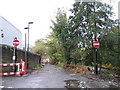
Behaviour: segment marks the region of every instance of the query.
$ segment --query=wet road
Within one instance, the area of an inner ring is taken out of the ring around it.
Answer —
[[[70,78],[69,74],[65,72],[62,68],[51,65],[47,64],[49,65],[45,65],[45,66],[42,70],[33,72],[27,76],[26,77],[22,76],[24,77],[3,77],[3,81],[2,86],[4,86],[4,88],[63,88],[64,86],[64,79]]]
[[[76,74],[72,73],[65,70],[60,67],[52,65],[47,64],[43,69],[42,67],[42,70],[35,71],[30,74],[29,74],[26,76],[21,76],[23,77],[17,76],[11,76],[3,77],[2,80],[2,87],[5,88],[64,88],[65,85],[64,80],[66,80],[70,79],[75,78],[79,80],[80,80],[80,87],[85,88],[85,87],[92,88],[108,88],[111,83],[110,81],[99,80],[93,79],[86,77],[82,76],[84,75]]]

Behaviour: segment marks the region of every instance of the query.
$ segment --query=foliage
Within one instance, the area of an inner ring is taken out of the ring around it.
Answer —
[[[32,49],[32,51],[40,55],[41,56],[45,56],[43,55],[47,54],[47,53],[46,40],[44,39],[40,39],[36,41],[35,44],[35,45]]]
[[[71,58],[70,57],[70,53],[73,46],[72,47],[73,43],[72,45],[73,41],[71,39],[69,29],[69,23],[68,22],[66,13],[62,11],[59,9],[56,16],[56,21],[51,21],[53,22],[53,26],[51,26],[52,29],[54,34],[58,41],[57,42],[57,46],[58,44],[61,48],[63,52],[62,52],[64,56],[62,56],[66,59],[67,63],[70,63]]]
[[[94,49],[92,44],[94,40],[99,40],[100,44],[102,40],[106,34],[108,34],[111,28],[111,27],[113,20],[110,19],[110,18],[112,14],[111,9],[112,9],[111,6],[110,6],[106,4],[101,3],[103,2],[98,2],[94,3],[90,2],[91,3],[85,2],[77,2],[73,4],[73,9],[69,10],[73,13],[72,14],[69,18],[70,20],[70,25],[72,26],[71,28],[71,32],[74,36],[76,39],[77,37],[76,41],[77,43],[75,44],[79,45],[80,43],[80,48],[85,47],[85,51],[83,53],[81,49],[81,51],[83,54],[81,58],[85,59],[84,60],[84,64],[89,65],[91,65],[95,58],[95,49]],[[78,48],[75,48],[75,50],[78,50]],[[75,53],[74,51],[73,53]],[[100,58],[100,55],[99,56]]]
[[[57,14],[56,17],[56,21],[51,21],[53,22],[53,26],[51,27],[53,31],[54,35],[57,40],[57,45],[59,45],[59,49],[62,48],[61,50],[63,51],[65,60],[69,63],[74,62],[75,64],[79,63],[83,63],[87,65],[92,65],[92,62],[94,62],[95,56],[95,49],[94,49],[92,44],[93,42],[93,40],[99,40],[99,41],[101,44],[101,46],[98,52],[99,52],[98,57],[99,63],[103,62],[101,61],[107,62],[111,61],[110,59],[106,59],[110,51],[111,47],[113,47],[112,43],[114,43],[114,41],[110,39],[110,41],[109,42],[105,42],[106,39],[104,38],[111,38],[111,36],[115,36],[111,33],[113,22],[113,21],[111,18],[111,17],[113,13],[111,11],[112,7],[110,5],[104,4],[101,2],[95,2],[97,3],[91,2],[75,2],[73,5],[73,9],[70,9],[70,10],[72,14],[71,14],[68,19],[66,13],[62,11],[59,9]],[[57,55],[55,54],[52,55],[55,56],[60,55],[59,54],[57,51]],[[105,35],[110,35],[110,37],[109,37]],[[111,59],[113,59],[112,57]],[[106,60],[108,61],[105,61]]]
[[[50,34],[47,38],[49,39],[47,41],[48,53],[50,57],[53,64],[58,64],[58,62],[64,62],[64,58],[63,49],[61,48],[59,42],[58,44],[58,40],[53,32],[52,31],[51,36]]]
[[[120,33],[118,32],[119,30],[119,24],[117,20],[116,21],[111,19],[113,14],[112,9],[113,8],[109,5],[101,2],[85,2],[79,1],[81,2],[75,2],[72,9],[70,9],[71,14],[68,18],[66,13],[64,10],[58,9],[58,11],[55,18],[57,20],[52,21],[51,29],[52,29],[51,35],[49,35],[45,43],[44,40],[36,43],[36,48],[32,49],[41,54],[47,51],[53,63],[59,64],[60,63],[65,63],[69,64],[72,63],[76,64],[78,63],[88,65],[95,65],[96,61],[96,51],[94,47],[93,46],[93,42],[94,40],[98,40],[100,42],[100,46],[98,50],[97,51],[97,62],[101,67],[103,63],[104,64],[110,64],[114,67],[115,66],[120,66],[120,63],[118,63],[120,59],[119,53],[120,55],[119,45]]]
[[[35,68],[36,70],[40,70],[42,67],[42,65],[41,64],[37,64]]]

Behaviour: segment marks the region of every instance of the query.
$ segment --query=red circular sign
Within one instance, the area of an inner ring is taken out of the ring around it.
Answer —
[[[98,41],[94,41],[93,44],[93,45],[95,48],[99,48],[100,44]]]
[[[18,46],[19,45],[19,41],[18,40],[14,40],[13,43],[14,46]]]

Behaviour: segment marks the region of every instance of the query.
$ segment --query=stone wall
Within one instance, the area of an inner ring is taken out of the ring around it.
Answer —
[[[10,46],[6,45],[0,45],[0,48],[3,48],[1,49],[0,50],[2,50],[2,54],[1,52],[0,54],[2,57],[2,63],[12,63],[13,62],[12,57],[13,59],[13,54],[14,48]],[[28,56],[28,63],[29,69],[31,69],[35,68],[36,64],[38,64],[40,59],[40,56],[33,53],[31,53],[29,52],[27,56]],[[25,51],[20,49],[17,49],[17,62],[20,62],[20,59],[22,59],[26,61],[25,58]]]

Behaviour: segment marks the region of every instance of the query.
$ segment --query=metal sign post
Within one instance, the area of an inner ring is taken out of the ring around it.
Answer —
[[[19,42],[16,37],[13,41],[14,48],[13,55],[13,63],[16,63],[17,61],[17,47],[19,44]],[[16,72],[17,68],[16,66],[13,66],[13,71]]]
[[[13,55],[13,63],[15,63],[16,56],[15,53],[15,48],[14,46]],[[13,71],[15,71],[15,67],[13,65]]]
[[[95,73],[97,76],[98,72],[98,68],[97,59],[97,48],[96,51],[96,58],[95,69]]]
[[[96,55],[95,68],[95,74],[97,75],[98,74],[98,70],[97,57],[97,52],[100,45],[101,44],[97,41],[95,41],[94,40],[93,45],[96,50],[95,53],[96,51]]]

